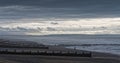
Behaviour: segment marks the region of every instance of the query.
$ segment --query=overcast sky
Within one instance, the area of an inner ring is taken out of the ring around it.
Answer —
[[[52,34],[119,34],[120,32],[120,0],[0,0],[0,35],[32,35]]]

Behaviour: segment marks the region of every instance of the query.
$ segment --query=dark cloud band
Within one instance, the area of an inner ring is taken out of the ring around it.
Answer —
[[[120,9],[119,5],[120,6],[119,2],[120,2],[119,0],[0,0],[0,19],[16,19],[33,18],[92,18],[101,17],[99,18],[104,17],[118,17],[120,16],[119,12],[120,14]]]

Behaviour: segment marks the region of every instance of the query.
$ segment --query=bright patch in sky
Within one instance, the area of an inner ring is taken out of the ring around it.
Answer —
[[[50,20],[45,21],[41,21],[41,19],[23,19],[11,22],[0,22],[0,31],[1,35],[9,34],[16,35],[16,34],[19,35],[25,35],[23,34],[30,35],[39,35],[54,34],[119,34],[120,32],[120,18],[90,18],[86,19],[67,19],[64,21],[63,22],[64,19],[62,19],[62,21],[58,20],[60,21],[48,21]]]

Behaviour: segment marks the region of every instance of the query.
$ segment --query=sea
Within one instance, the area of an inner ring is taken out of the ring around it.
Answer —
[[[50,45],[55,45],[62,46],[67,48],[71,48],[71,49],[75,48],[79,50],[84,50],[98,52],[107,53],[120,55],[120,35],[114,35],[116,34],[112,35],[114,34],[110,35],[105,34],[103,35],[92,35],[76,34],[60,34],[62,35],[58,34],[60,35],[6,35],[2,36],[4,35],[0,36],[0,38],[2,38],[12,40],[24,40],[28,42],[29,41],[33,41],[41,44]]]

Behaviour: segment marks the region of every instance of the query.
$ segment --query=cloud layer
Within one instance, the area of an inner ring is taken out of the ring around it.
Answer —
[[[25,23],[21,22],[17,22],[3,23],[0,25],[0,30],[3,35],[4,33],[5,32],[9,32],[9,34],[15,34],[13,33],[20,35],[18,34],[23,35],[25,34],[30,35],[37,35],[52,34],[119,34],[120,30],[120,18],[97,18],[95,19],[76,19],[76,21],[71,20],[67,21],[40,21],[39,23],[39,20],[35,22],[23,22]],[[30,20],[32,20],[31,18]],[[98,22],[95,22],[96,21]]]
[[[120,1],[118,0],[108,0],[110,1],[106,0],[74,0],[76,1],[72,0],[8,0],[10,1],[6,0],[0,0],[0,20],[2,19],[6,20],[7,19],[16,19],[33,18],[93,18],[97,17],[95,18],[108,17],[106,18],[113,17],[118,17],[120,16],[119,12],[120,14],[120,3],[119,5]]]
[[[51,34],[119,34],[120,30],[119,32],[120,22],[119,24],[120,18],[120,1],[118,0],[0,0],[0,35],[9,34],[13,35],[30,34],[34,35]]]

